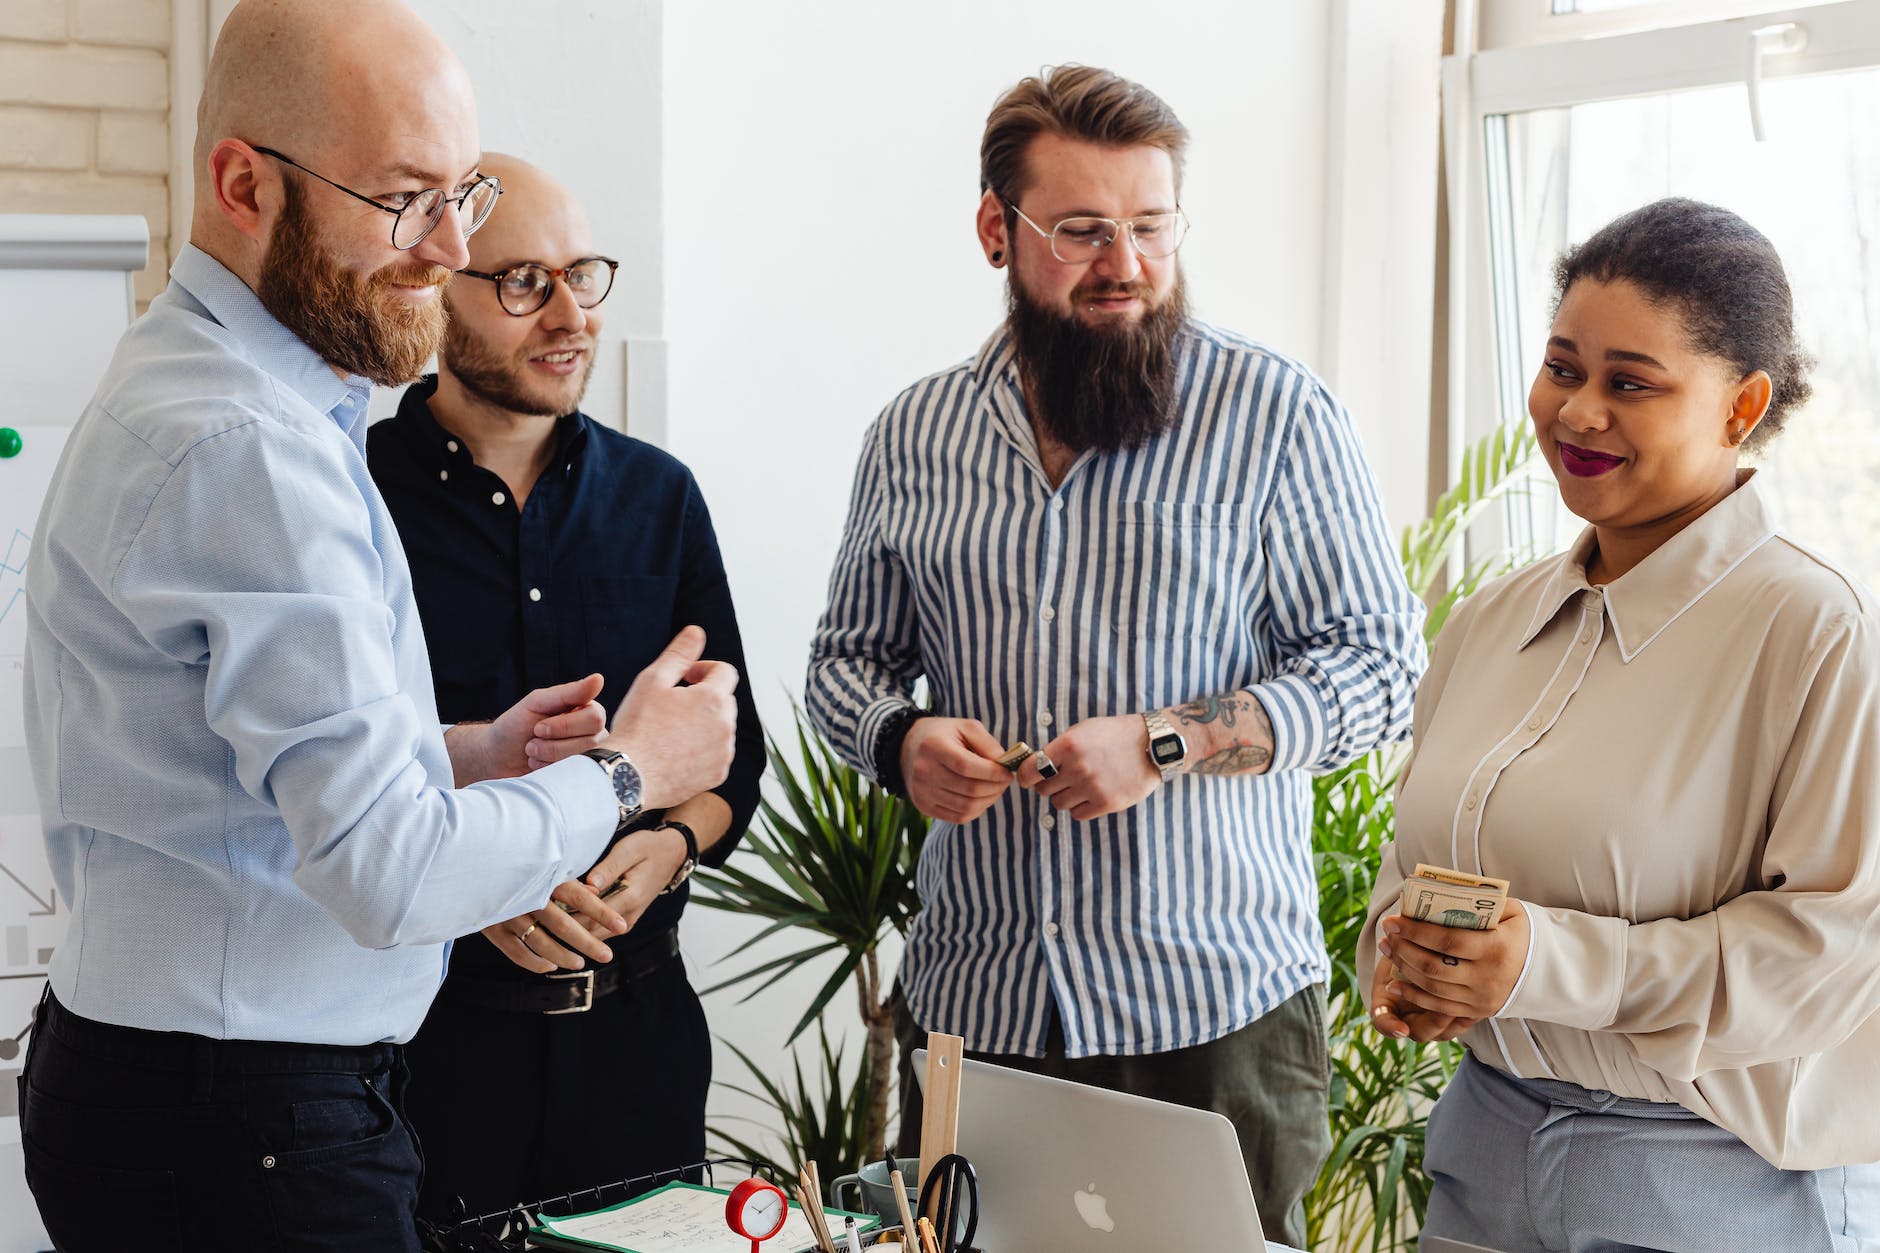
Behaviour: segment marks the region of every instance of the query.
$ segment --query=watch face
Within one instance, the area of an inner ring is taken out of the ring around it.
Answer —
[[[637,811],[642,807],[643,791],[643,781],[636,767],[624,755],[616,762],[611,777],[618,803],[631,811]]]
[[[1185,755],[1185,749],[1180,737],[1173,735],[1157,737],[1151,744],[1151,757],[1159,765],[1167,765],[1181,761]]]

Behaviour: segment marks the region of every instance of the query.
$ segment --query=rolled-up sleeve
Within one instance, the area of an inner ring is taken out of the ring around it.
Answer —
[[[1428,662],[1422,631],[1425,608],[1407,585],[1383,516],[1379,494],[1348,414],[1315,380],[1302,375],[1272,498],[1264,516],[1262,541],[1269,558],[1266,597],[1280,659],[1274,675],[1252,688],[1274,725],[1275,747],[1272,769],[1329,770],[1408,733],[1418,680]]]
[[[592,865],[613,832],[618,810],[602,773],[583,760],[566,761],[528,776],[455,790],[434,786],[425,764],[443,753],[436,716],[400,687],[386,564],[375,547],[370,517],[360,509],[343,443],[274,423],[238,425],[195,444],[168,475],[112,577],[112,598],[149,642],[180,666],[203,667],[206,722],[229,747],[229,769],[244,791],[279,810],[297,852],[294,881],[361,945],[376,948],[444,941],[542,904],[553,886]]]
[[[806,706],[815,728],[843,758],[872,777],[879,778],[873,751],[885,722],[898,710],[911,706],[913,685],[921,670],[918,622],[904,568],[883,541],[883,515],[889,504],[884,452],[886,414],[869,429],[857,470],[843,536],[830,580],[828,602],[814,636],[806,684]]]

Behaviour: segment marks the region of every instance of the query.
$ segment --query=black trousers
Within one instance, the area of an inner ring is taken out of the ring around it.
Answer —
[[[441,996],[407,1049],[411,1070],[409,1113],[425,1152],[427,1170],[418,1210],[427,1220],[447,1222],[626,1178],[690,1165],[704,1158],[706,1097],[711,1075],[711,1043],[702,1007],[677,956],[597,1002],[585,1013],[549,1015],[464,1006]]]
[[[968,1052],[968,1056],[1011,1068],[1221,1113],[1234,1124],[1266,1237],[1300,1248],[1306,1243],[1303,1202],[1331,1148],[1328,1118],[1329,1071],[1325,987],[1317,984],[1298,993],[1246,1027],[1207,1043],[1161,1053],[1067,1058],[1061,1026],[1054,1014],[1043,1058]],[[926,1032],[914,1022],[898,984],[893,999],[900,1058],[899,1083],[901,1106],[898,1154],[918,1156],[923,1104],[919,1085],[912,1072],[911,1053],[926,1044]]]
[[[400,1110],[405,1069],[397,1045],[346,1047],[226,1040],[103,1024],[71,1013],[48,994],[42,1003],[19,1085],[25,1176],[53,1241],[61,1253],[323,1251],[418,1253],[413,1217],[423,1163]]]

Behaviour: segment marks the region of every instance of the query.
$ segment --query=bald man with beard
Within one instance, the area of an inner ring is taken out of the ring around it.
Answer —
[[[129,331],[65,447],[29,557],[25,724],[50,864],[73,913],[30,1039],[20,1109],[27,1180],[60,1250],[416,1250],[413,1216],[422,1160],[403,1113],[403,1052],[444,976],[448,940],[530,911],[601,858],[625,822],[720,784],[734,752],[736,670],[699,659],[704,633],[685,629],[634,682],[608,728],[598,673],[528,693],[484,723],[440,726],[408,564],[363,458],[370,385],[410,382],[443,336],[442,293],[499,188],[480,168],[475,108],[462,65],[412,13],[390,0],[247,0],[230,14],[211,59],[199,119],[191,241],[173,265],[171,285]]]
[[[708,632],[708,656],[743,669],[739,627],[708,509],[694,476],[673,457],[582,414],[615,265],[598,252],[579,201],[552,176],[514,157],[487,153],[479,168],[503,181],[503,212],[470,241],[471,262],[446,293],[450,317],[437,375],[408,388],[395,415],[371,428],[367,458],[409,558],[441,715],[448,720],[488,718],[532,688],[595,670],[623,681],[653,660],[676,629],[695,622]],[[497,924],[455,945],[439,1000],[410,1046],[412,1119],[427,1153],[420,1215],[447,1219],[460,1199],[471,1214],[696,1162],[703,1157],[712,1047],[702,1007],[680,959],[678,929],[694,864],[722,865],[755,810],[765,755],[749,684],[739,686],[738,749],[726,782],[632,824],[591,872],[555,890],[556,906]],[[636,1076],[608,1099],[608,1118],[592,1118],[595,1075]],[[604,907],[594,893],[623,885]]]

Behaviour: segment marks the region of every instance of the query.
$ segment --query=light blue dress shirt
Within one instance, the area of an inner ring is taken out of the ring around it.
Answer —
[[[26,731],[51,865],[73,920],[50,968],[53,993],[73,1012],[104,1022],[220,1037],[353,1045],[412,1036],[443,978],[447,941],[542,904],[556,883],[586,871],[608,844],[619,812],[602,770],[579,758],[518,778],[454,791],[406,559],[363,457],[369,384],[341,377],[266,311],[250,289],[208,254],[185,247],[166,290],[128,333],[68,441],[38,522],[27,577]]]
[[[1178,425],[1139,449],[1079,456],[1054,488],[1041,468],[1008,332],[995,333],[974,360],[916,383],[890,405],[866,435],[828,606],[813,643],[806,706],[842,756],[873,774],[878,734],[924,675],[937,714],[980,719],[998,741],[1045,745],[1081,720],[1171,706],[1215,692],[1251,689],[1271,719],[1276,742],[1270,772],[1257,776],[1179,776],[1127,811],[1076,823],[1016,786],[971,824],[934,823],[917,872],[923,908],[910,930],[900,977],[921,1026],[963,1035],[970,1050],[1040,1055],[1055,1005],[1069,1056],[1156,1053],[1220,1039],[1328,976],[1313,857],[1311,776],[1407,734],[1416,683],[1426,665],[1421,604],[1405,583],[1370,472],[1345,409],[1297,362],[1222,330],[1193,321],[1179,339]]]

